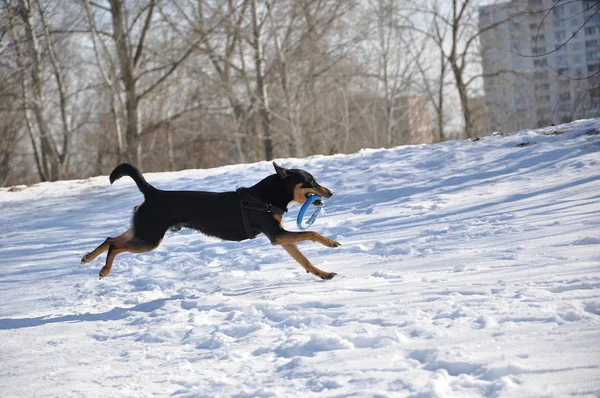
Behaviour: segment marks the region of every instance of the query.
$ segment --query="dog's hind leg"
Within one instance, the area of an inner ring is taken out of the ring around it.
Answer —
[[[124,242],[131,240],[133,236],[133,230],[134,229],[130,228],[122,234],[116,237],[111,237],[107,238],[104,242],[91,252],[84,255],[81,260],[81,264],[85,264],[93,260],[101,254],[108,250],[109,250],[110,245],[115,243]]]
[[[114,258],[119,254],[127,252],[134,253],[140,253],[149,252],[155,249],[160,242],[154,245],[145,242],[134,237],[127,241],[121,241],[113,242],[109,244],[108,252],[105,265],[99,272],[99,276],[101,279],[107,276],[111,271]]]
[[[313,265],[300,251],[295,244],[282,244],[281,246],[305,269],[307,273],[311,273],[323,279],[332,279],[337,273],[331,273],[321,270]]]

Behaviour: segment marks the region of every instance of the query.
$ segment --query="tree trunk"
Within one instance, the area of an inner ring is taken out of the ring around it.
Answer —
[[[44,174],[49,181],[55,181],[61,178],[60,156],[53,140],[52,133],[45,116],[45,100],[44,85],[41,67],[41,58],[38,40],[34,27],[33,17],[31,7],[29,0],[20,0],[20,11],[25,27],[28,44],[29,59],[31,63],[31,72],[33,97],[32,106],[40,134],[41,150],[41,157]]]
[[[126,150],[126,157],[128,161],[133,162],[141,168],[142,154],[142,150],[140,137],[141,127],[141,122],[139,112],[139,100],[136,88],[136,80],[134,74],[134,66],[127,38],[127,26],[126,28],[123,12],[123,3],[119,0],[110,0],[111,8],[113,31],[113,38],[115,42],[122,80],[125,88],[125,100],[126,122],[125,132]]]
[[[459,93],[460,100],[463,113],[464,123],[464,131],[467,138],[472,138],[472,123],[470,110],[468,100],[467,88],[463,80],[463,76],[459,69],[452,65],[455,77],[457,89]]]
[[[269,99],[267,89],[267,85],[264,80],[263,63],[263,51],[261,35],[261,30],[257,6],[257,0],[252,0],[252,16],[255,54],[256,82],[256,87],[260,117],[263,130],[263,152],[266,160],[273,160],[273,146],[271,130],[271,118],[269,104]]]
[[[117,163],[121,163],[126,160],[125,147],[123,136],[120,107],[119,90],[116,84],[116,78],[117,74],[115,66],[112,62],[111,65],[111,73],[110,77],[102,65],[99,46],[101,43],[98,37],[99,36],[91,8],[90,0],[85,0],[84,3],[90,25],[95,57],[102,76],[109,90],[110,98],[111,112],[113,116],[114,125],[116,133],[116,141]],[[108,52],[105,46],[102,46],[106,53]]]
[[[68,99],[67,90],[63,74],[60,68],[59,62],[54,49],[54,45],[51,39],[49,29],[44,16],[44,10],[43,10],[39,0],[37,0],[37,3],[47,45],[49,56],[56,81],[59,97],[61,123],[62,125],[62,154],[58,154],[60,163],[59,178],[65,174],[68,164],[68,159],[71,131],[71,127],[68,115]]]
[[[444,79],[446,67],[443,50],[440,50],[440,74],[438,92],[438,106],[436,107],[437,119],[437,124],[438,138],[439,142],[445,141],[444,124],[444,113],[443,115],[444,107],[444,91]]]
[[[468,100],[467,88],[464,79],[463,73],[464,71],[466,52],[462,54],[462,60],[459,62],[458,48],[459,42],[458,32],[463,21],[462,20],[463,13],[470,0],[464,0],[464,2],[459,5],[456,0],[453,0],[452,29],[452,44],[450,53],[448,59],[454,75],[456,85],[460,100],[463,113],[464,123],[464,131],[467,138],[471,138],[472,130],[472,124]]]
[[[304,157],[304,144],[299,120],[299,116],[291,99],[288,81],[288,74],[285,56],[279,36],[279,30],[275,20],[272,4],[271,0],[266,0],[266,3],[272,28],[275,48],[279,63],[280,81],[285,103],[286,115],[287,121],[290,128],[291,137],[290,144],[290,155],[293,157]]]

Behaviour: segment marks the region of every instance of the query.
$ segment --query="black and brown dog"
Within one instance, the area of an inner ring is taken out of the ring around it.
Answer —
[[[328,189],[319,185],[311,174],[301,169],[285,169],[273,163],[276,173],[267,177],[250,188],[241,188],[235,191],[225,192],[181,191],[165,191],[157,189],[148,183],[136,167],[125,163],[116,167],[109,176],[111,183],[126,175],[133,179],[146,200],[134,209],[131,227],[120,236],[107,238],[102,244],[82,258],[82,264],[90,262],[104,252],[108,251],[106,263],[99,273],[101,279],[110,273],[115,256],[124,252],[139,253],[153,251],[160,243],[168,229],[176,231],[184,227],[195,229],[207,235],[231,241],[241,241],[255,237],[261,233],[265,234],[273,245],[281,245],[306,271],[324,279],[332,279],[336,274],[323,271],[314,266],[297,248],[296,243],[309,240],[330,247],[336,247],[340,244],[313,231],[299,232],[286,231],[283,226],[283,215],[291,202],[304,203],[310,195],[316,194],[329,199],[333,193]]]

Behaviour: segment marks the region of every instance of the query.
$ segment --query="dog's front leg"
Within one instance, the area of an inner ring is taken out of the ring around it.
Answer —
[[[307,273],[311,273],[323,279],[329,280],[333,278],[337,273],[331,273],[321,270],[313,265],[300,251],[295,244],[291,243],[292,244],[282,244],[282,246],[301,266],[305,269]]]
[[[311,231],[301,232],[292,232],[283,230],[280,234],[279,233],[273,243],[275,245],[286,245],[309,240],[315,242],[320,243],[328,247],[336,247],[340,245],[340,243],[331,239],[327,238],[316,232]]]

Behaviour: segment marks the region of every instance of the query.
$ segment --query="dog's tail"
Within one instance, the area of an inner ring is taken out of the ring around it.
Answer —
[[[113,170],[110,175],[109,178],[111,185],[115,181],[124,176],[128,176],[132,178],[135,182],[141,192],[146,196],[146,195],[157,191],[158,190],[147,182],[139,170],[134,166],[130,164],[126,163],[122,163]]]

